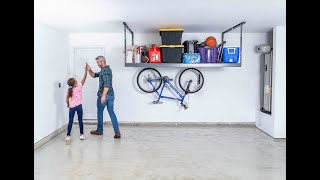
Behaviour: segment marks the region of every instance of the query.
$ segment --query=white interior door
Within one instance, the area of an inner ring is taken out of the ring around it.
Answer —
[[[72,73],[79,83],[81,81],[84,75],[86,62],[88,63],[94,72],[98,72],[101,70],[100,69],[96,64],[95,58],[100,55],[104,56],[104,48],[102,47],[84,47],[86,48],[80,47],[82,48],[73,48],[74,52],[73,65]],[[98,78],[92,78],[88,73],[86,81],[83,87],[83,118],[84,120],[97,119],[97,110],[96,103],[99,80]]]

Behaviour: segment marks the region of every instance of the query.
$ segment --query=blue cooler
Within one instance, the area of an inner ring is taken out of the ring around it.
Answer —
[[[238,63],[239,59],[239,54],[240,48],[237,46],[225,46],[223,49],[222,59],[223,63]]]
[[[182,63],[200,63],[200,54],[198,53],[185,53],[184,52],[183,57]]]

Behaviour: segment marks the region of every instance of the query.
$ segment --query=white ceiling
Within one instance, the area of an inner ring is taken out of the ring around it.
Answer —
[[[155,32],[164,27],[181,27],[185,29],[185,32],[221,32],[243,21],[247,21],[243,28],[243,32],[270,32],[274,26],[286,26],[286,0],[35,0],[35,19],[47,24],[55,28],[71,32],[123,32],[123,27],[122,23],[124,20],[135,33],[144,32]]]

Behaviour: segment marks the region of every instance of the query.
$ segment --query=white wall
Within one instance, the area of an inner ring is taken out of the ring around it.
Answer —
[[[36,21],[34,23],[34,57],[35,55],[34,64],[34,113],[35,117],[34,122],[34,143],[35,143],[47,136],[68,123],[68,113],[65,101],[66,83],[69,74],[69,42],[67,33],[59,31]],[[62,85],[62,88],[58,88],[59,81]]]
[[[275,51],[274,55],[276,63],[274,64],[275,78],[276,78],[274,86],[274,98],[275,110],[274,108],[275,116],[275,123],[274,121],[275,127],[274,132],[275,137],[282,138],[286,138],[286,27],[284,26],[277,26],[274,30],[274,34],[273,41],[275,42],[274,46],[276,51]]]
[[[216,68],[197,68],[203,73],[205,81],[203,88],[198,93],[189,95],[189,108],[185,110],[179,106],[178,102],[170,100],[164,99],[162,104],[151,104],[156,98],[155,94],[147,94],[138,89],[136,81],[136,77],[142,67],[124,67],[124,34],[116,34],[70,34],[70,46],[105,46],[106,50],[105,52],[106,58],[112,69],[114,74],[113,83],[115,94],[115,111],[119,121],[140,122],[255,122],[255,110],[259,106],[260,88],[260,73],[259,68],[261,64],[261,54],[255,52],[255,46],[272,42],[272,38],[271,34],[263,33],[257,33],[243,34],[243,49],[242,54],[243,60],[242,67]],[[135,45],[155,43],[160,45],[161,41],[159,33],[149,34],[140,34],[135,34]],[[183,33],[183,41],[194,39],[204,41],[207,36],[211,35],[215,36],[218,42],[221,42],[221,33]],[[179,73],[185,68],[171,67],[163,67],[158,69],[162,75],[167,75],[173,78],[177,78]],[[238,45],[239,38],[239,34],[229,34],[226,38],[228,45]],[[92,66],[96,66],[94,59],[88,63]],[[110,121],[107,114],[105,118]]]
[[[272,93],[272,114],[270,115],[261,112],[257,110],[256,113],[257,118],[256,125],[259,128],[264,131],[268,134],[275,138],[286,138],[286,26],[278,26],[273,28],[273,64]]]

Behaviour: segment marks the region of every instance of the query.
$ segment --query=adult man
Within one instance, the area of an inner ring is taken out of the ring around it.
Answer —
[[[89,72],[90,75],[94,78],[99,77],[99,87],[97,95],[98,95],[97,102],[97,117],[98,121],[97,130],[93,130],[89,132],[92,134],[97,135],[103,135],[103,111],[106,105],[115,133],[114,138],[119,138],[121,137],[120,130],[119,130],[117,118],[114,112],[114,93],[112,85],[112,72],[110,68],[106,63],[106,59],[102,56],[97,56],[96,61],[97,65],[101,68],[101,72],[95,73],[91,70],[91,67],[87,64],[86,63],[86,68]]]

